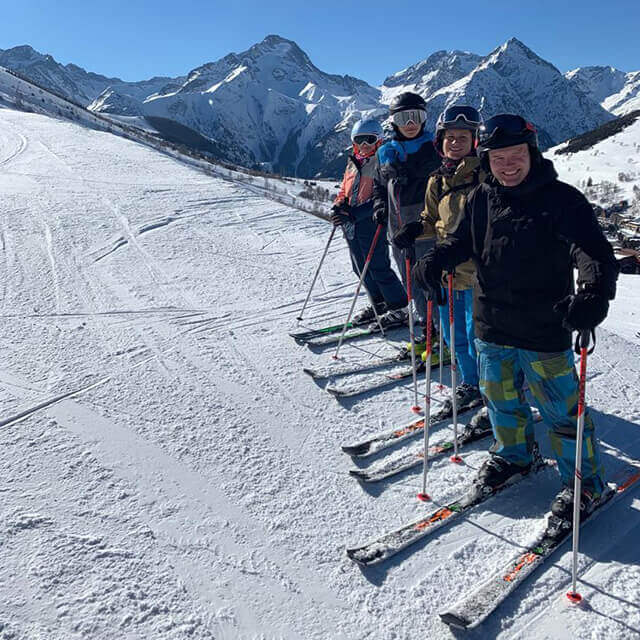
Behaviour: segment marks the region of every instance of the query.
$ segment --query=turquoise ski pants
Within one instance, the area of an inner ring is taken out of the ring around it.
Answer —
[[[476,338],[481,393],[487,405],[495,439],[492,452],[516,464],[525,465],[530,463],[535,434],[531,411],[523,390],[526,381],[544,421],[549,427],[549,435],[554,456],[558,464],[558,469],[564,484],[573,486],[577,426],[578,380],[572,350],[546,353],[493,344]],[[587,411],[585,416],[582,469],[583,487],[597,495],[604,489],[604,475],[592,419]]]

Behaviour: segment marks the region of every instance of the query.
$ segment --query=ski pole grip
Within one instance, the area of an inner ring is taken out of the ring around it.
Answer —
[[[582,349],[587,349],[587,353],[590,354],[594,351],[596,343],[595,329],[587,329],[578,332],[576,336],[575,346],[574,348],[576,353],[580,354]],[[589,348],[592,339],[593,343],[590,349]]]

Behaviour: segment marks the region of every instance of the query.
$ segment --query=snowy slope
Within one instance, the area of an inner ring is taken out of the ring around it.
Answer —
[[[338,404],[301,372],[301,365],[331,360],[297,345],[287,338],[328,234],[328,224],[120,137],[40,115],[0,109],[0,179],[2,194],[2,363],[0,367],[2,535],[0,550],[0,621],[3,636],[24,640],[201,638],[372,639],[452,638],[435,614],[514,553],[541,527],[540,518],[558,486],[553,473],[533,480],[389,564],[362,572],[345,558],[344,547],[425,512],[414,496],[421,482],[415,473],[366,491],[345,473],[352,463],[339,452],[339,444],[410,419],[411,391],[401,384],[379,394]],[[478,632],[476,638],[627,638],[640,627],[638,608],[640,497],[636,491],[584,532],[581,578],[591,608],[570,611],[561,604],[568,582],[569,557],[566,547]],[[591,361],[588,392],[604,443],[606,467],[613,472],[625,454],[640,459],[640,341],[627,326],[640,306],[640,279],[628,277]],[[308,314],[310,323],[321,323],[344,313],[354,284],[343,243],[335,241]],[[482,443],[470,449],[461,467],[441,460],[430,472],[430,491],[439,502],[449,499],[468,482],[486,454]],[[378,339],[343,349],[349,361],[390,348]],[[448,432],[443,426],[432,435],[437,440]],[[542,425],[538,436],[548,450]]]
[[[623,199],[631,201],[638,200],[636,192],[640,193],[640,116],[635,121],[621,131],[602,140],[584,150],[573,153],[564,153],[567,142],[549,150],[546,155],[553,161],[561,179],[581,189],[585,189],[590,178],[594,187],[588,190],[590,199],[595,202],[600,201],[604,206]],[[601,188],[602,183],[606,183],[605,188]]]

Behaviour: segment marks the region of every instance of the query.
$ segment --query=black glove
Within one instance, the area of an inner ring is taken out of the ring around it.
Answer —
[[[388,218],[388,213],[385,206],[381,206],[374,209],[372,218],[374,223],[378,225],[386,225]]]
[[[397,186],[405,186],[411,182],[411,177],[406,163],[396,162],[394,163],[385,164],[380,170],[381,176],[385,182],[393,180]]]
[[[436,250],[432,249],[421,259],[416,263],[411,272],[411,276],[416,285],[423,289],[428,299],[435,301],[440,306],[446,304],[446,297],[442,288],[441,283],[444,266],[441,261]]]
[[[399,249],[408,249],[414,246],[415,241],[423,232],[423,226],[421,222],[417,221],[413,221],[405,224],[393,235],[392,243]]]
[[[336,227],[343,225],[351,220],[350,213],[351,207],[344,202],[338,204],[334,204],[331,209],[330,219],[333,225]]]
[[[554,311],[563,315],[563,326],[570,331],[579,331],[592,330],[604,320],[608,312],[609,304],[608,300],[600,294],[587,291],[582,291],[574,295],[570,295],[562,299],[554,307]]]

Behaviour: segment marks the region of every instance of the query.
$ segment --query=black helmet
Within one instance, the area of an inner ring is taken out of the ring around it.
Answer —
[[[532,163],[538,163],[542,157],[538,147],[537,131],[534,125],[521,116],[513,114],[499,114],[489,119],[478,131],[477,140],[477,152],[481,160],[482,167],[489,172],[488,154],[489,150],[502,148],[526,143],[529,147]]]
[[[410,92],[403,92],[394,97],[389,106],[390,115],[406,110],[417,109],[425,111],[427,107],[424,98],[418,94]]]
[[[436,134],[434,144],[437,150],[442,154],[442,143],[444,131],[448,129],[466,129],[472,131],[475,139],[475,134],[482,125],[482,118],[478,111],[474,108],[469,106],[453,106],[444,110],[439,117],[436,126]]]
[[[478,135],[478,153],[481,154],[491,149],[497,149],[527,143],[532,149],[538,149],[537,133],[533,124],[527,121],[522,116],[511,114],[499,114],[489,119],[479,130]]]

